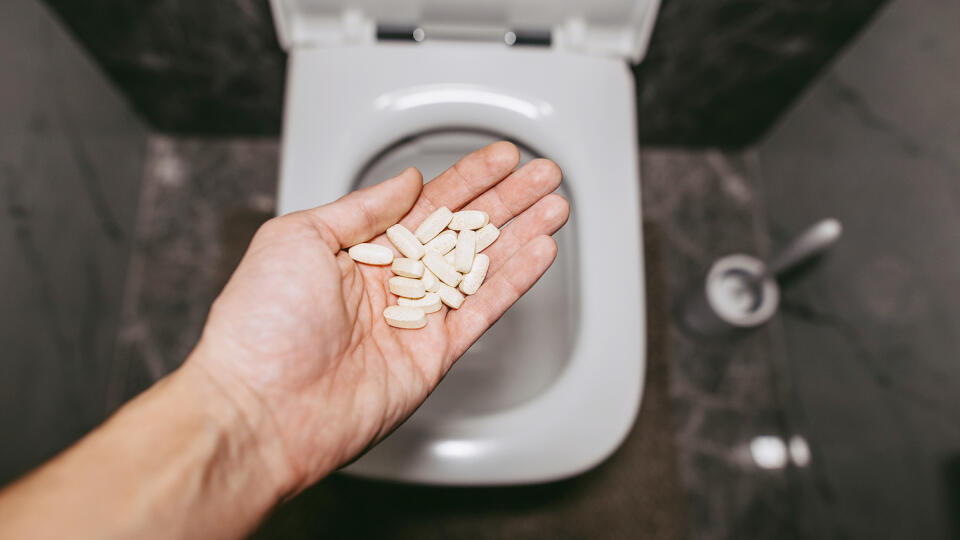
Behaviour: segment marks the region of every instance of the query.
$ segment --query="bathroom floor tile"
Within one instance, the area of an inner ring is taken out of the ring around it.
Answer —
[[[782,411],[791,396],[783,378],[784,349],[779,320],[734,340],[705,339],[690,335],[678,323],[681,301],[698,290],[712,261],[732,252],[766,256],[769,249],[755,156],[752,152],[689,151],[648,149],[643,153],[642,170],[646,243],[660,243],[665,273],[663,284],[669,304],[661,311],[650,305],[647,317],[667,319],[664,353],[670,368],[670,394],[673,406],[677,450],[695,538],[793,538],[805,535],[795,501],[806,477],[787,462],[783,468],[763,469],[751,456],[750,445],[757,437],[771,436],[787,442],[793,430]],[[657,269],[648,264],[648,273]]]

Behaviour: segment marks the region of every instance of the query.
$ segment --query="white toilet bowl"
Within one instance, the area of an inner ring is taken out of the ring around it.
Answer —
[[[563,193],[571,203],[571,221],[556,235],[561,255],[541,281],[463,356],[427,402],[402,427],[345,470],[354,474],[408,482],[473,485],[542,482],[574,475],[598,464],[617,448],[631,427],[639,407],[645,362],[645,330],[634,81],[623,58],[643,49],[657,3],[617,0],[600,3],[645,12],[630,46],[621,55],[557,50],[559,46],[528,48],[481,41],[445,40],[401,43],[376,41],[369,18],[371,12],[341,14],[336,1],[274,0],[279,35],[290,52],[279,193],[280,214],[329,202],[357,187],[393,176],[408,165],[418,166],[428,180],[463,154],[502,137],[517,142],[527,159],[538,156],[554,159],[564,171]],[[326,6],[327,24],[315,24]],[[469,5],[448,0],[430,4]]]

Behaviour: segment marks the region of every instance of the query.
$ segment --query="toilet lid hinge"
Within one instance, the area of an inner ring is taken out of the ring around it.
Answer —
[[[556,52],[612,58],[638,62],[644,57],[661,0],[580,0],[572,1],[516,0],[451,1],[447,0],[397,0],[356,2],[351,0],[270,0],[279,39],[284,49],[359,46],[395,41],[435,43],[474,43],[504,46],[528,46],[547,47]]]
[[[381,41],[440,42],[445,41],[502,43],[508,46],[538,46],[549,47],[552,43],[552,33],[550,29],[542,28],[527,28],[519,29],[493,25],[462,25],[446,23],[400,24],[383,23],[376,26],[376,40]]]

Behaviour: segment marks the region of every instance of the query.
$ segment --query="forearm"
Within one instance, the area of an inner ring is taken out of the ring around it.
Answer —
[[[284,464],[273,454],[265,453],[252,424],[260,421],[230,399],[198,366],[188,364],[122,408],[110,420],[55,459],[0,493],[0,538],[117,537],[181,537],[225,538],[238,537],[252,530],[282,496],[290,480]]]

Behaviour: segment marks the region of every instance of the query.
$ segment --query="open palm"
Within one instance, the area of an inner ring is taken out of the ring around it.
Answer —
[[[236,271],[213,306],[202,337],[189,362],[201,365],[235,400],[243,402],[260,437],[277,439],[295,492],[348,461],[391,431],[418,407],[453,364],[547,269],[556,256],[557,245],[550,236],[565,223],[570,209],[565,199],[553,193],[562,178],[558,166],[547,160],[535,160],[516,170],[520,154],[514,145],[502,141],[472,153],[426,185],[417,171],[411,168],[376,186],[355,192],[327,205],[269,220],[257,233]],[[429,315],[426,328],[406,331],[387,326],[381,314],[386,306],[397,302],[387,287],[391,269],[354,263],[342,249],[366,240],[390,246],[382,232],[397,221],[412,230],[436,208],[485,210],[498,228],[514,217],[496,242],[485,251],[492,259],[485,284],[457,310],[444,309]]]

